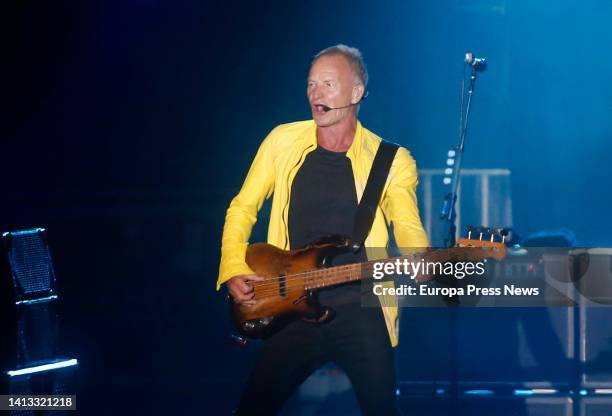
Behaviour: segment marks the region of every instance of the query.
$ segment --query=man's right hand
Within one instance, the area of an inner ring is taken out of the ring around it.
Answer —
[[[236,303],[251,306],[255,304],[253,287],[250,282],[259,281],[264,281],[262,277],[255,275],[238,275],[230,279],[227,283],[227,285],[230,295]]]

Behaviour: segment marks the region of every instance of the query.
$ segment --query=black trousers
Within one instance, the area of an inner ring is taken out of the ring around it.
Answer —
[[[381,308],[364,308],[357,302],[334,307],[337,316],[330,322],[323,324],[310,324],[300,320],[292,323],[264,342],[244,391],[236,414],[241,416],[248,415],[276,415],[280,410],[284,403],[304,380],[314,371],[326,362],[333,361],[344,370],[351,382],[363,415],[397,415],[395,391],[396,387],[394,358]]]

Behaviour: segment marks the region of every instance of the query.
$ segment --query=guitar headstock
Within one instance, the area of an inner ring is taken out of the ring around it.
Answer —
[[[477,227],[467,226],[467,237],[463,238],[457,238],[456,247],[478,248],[482,249],[482,258],[493,258],[497,260],[503,260],[507,255],[507,249],[504,243],[508,235],[508,229],[502,228]]]

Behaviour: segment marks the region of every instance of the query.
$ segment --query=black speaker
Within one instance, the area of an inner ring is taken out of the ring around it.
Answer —
[[[460,381],[476,383],[483,382],[500,382],[536,386],[543,382],[548,383],[552,386],[567,385],[569,381],[576,378],[575,369],[576,355],[573,332],[575,315],[572,308],[492,308],[462,309],[458,310],[457,329],[457,352],[458,376]]]
[[[12,281],[13,297],[16,304],[57,299],[55,291],[55,275],[47,240],[45,228],[36,228],[27,230],[2,233],[3,256],[8,266],[9,277]]]
[[[573,398],[566,396],[544,397],[498,397],[492,396],[467,399],[460,401],[460,410],[450,414],[460,416],[483,415],[510,416],[571,416],[574,414],[573,409]]]
[[[581,312],[580,323],[580,359],[583,370],[581,381],[583,388],[599,388],[612,389],[612,329],[610,325],[612,318],[612,308],[608,307],[583,306],[580,311]]]
[[[399,407],[404,414],[412,416],[488,416],[492,415],[499,416],[573,416],[573,399],[567,396],[557,395],[550,397],[521,397],[509,395],[494,394],[489,396],[478,396],[470,397],[464,396],[455,401],[443,396],[428,396],[398,397]]]
[[[7,371],[39,364],[56,359],[58,353],[57,348],[58,329],[56,281],[45,230],[41,228],[2,233],[0,269],[0,329],[3,333],[0,348],[0,369]]]
[[[583,398],[580,402],[580,416],[609,416],[612,412],[612,395],[608,395],[588,397]]]

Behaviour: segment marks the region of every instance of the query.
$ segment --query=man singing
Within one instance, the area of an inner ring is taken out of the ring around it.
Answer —
[[[245,254],[251,231],[263,202],[273,196],[267,242],[283,249],[302,248],[322,237],[333,235],[351,236],[356,209],[363,193],[381,139],[361,125],[357,119],[358,105],[366,91],[368,76],[361,54],[357,49],[341,44],[320,51],[314,58],[308,75],[307,94],[313,120],[285,124],[275,127],[261,144],[241,189],[227,211],[222,240],[222,254],[217,289],[224,283],[235,302],[251,305],[256,302],[251,282],[263,280],[245,264]],[[335,319],[319,325],[296,320],[265,340],[241,398],[237,415],[272,415],[277,413],[291,393],[315,370],[326,362],[333,361],[344,370],[351,382],[364,415],[396,415],[394,358],[392,348],[397,345],[397,307],[361,308],[361,286],[357,283],[341,285],[320,291],[318,300],[336,311]],[[415,162],[406,149],[400,147],[393,160],[365,247],[386,247],[389,242],[388,228],[391,224],[398,247],[426,247],[428,242],[419,216],[416,197],[417,173]],[[334,264],[356,263],[367,260],[363,250],[337,257]]]

